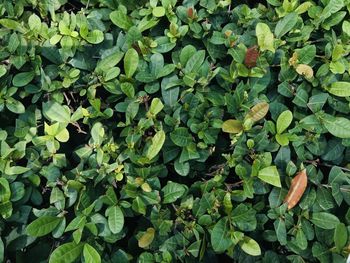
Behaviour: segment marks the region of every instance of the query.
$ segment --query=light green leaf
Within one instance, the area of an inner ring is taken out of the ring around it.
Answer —
[[[99,145],[101,145],[103,141],[105,133],[105,131],[102,124],[100,122],[96,122],[93,126],[91,130],[91,136],[94,144]]]
[[[110,18],[113,23],[114,24],[123,29],[128,30],[131,26],[132,28],[133,24],[131,18],[127,15],[123,13],[123,12],[119,10],[116,10],[110,13]]]
[[[292,12],[292,13],[287,14],[283,19],[279,20],[276,26],[275,30],[275,34],[277,38],[280,38],[294,28],[298,20],[298,16],[296,13]]]
[[[108,211],[108,225],[112,233],[116,234],[120,232],[123,228],[124,224],[124,216],[122,210],[117,206],[112,206]]]
[[[239,244],[242,250],[246,253],[253,256],[257,256],[261,255],[261,250],[259,244],[253,239],[247,236],[244,236],[243,241],[240,241]]]
[[[348,138],[350,138],[350,120],[346,118],[342,117],[338,117],[328,116],[327,117],[322,119],[323,124],[324,126],[328,131],[328,132],[337,137],[345,139]]]
[[[95,249],[95,248],[88,244],[85,244],[83,249],[83,253],[84,259],[86,263],[99,263],[101,262],[101,258],[99,254]]]
[[[121,84],[121,89],[125,95],[126,95],[130,98],[133,98],[135,94],[135,90],[133,85],[132,84],[128,82],[125,82]]]
[[[158,17],[163,17],[165,14],[165,8],[161,6],[156,6],[158,7],[153,8],[152,12],[153,16]]]
[[[338,218],[334,215],[326,212],[315,212],[317,213],[313,213],[310,220],[313,223],[317,226],[323,229],[333,229],[337,227],[337,226],[340,222]]]
[[[280,176],[276,166],[268,166],[270,167],[266,167],[260,170],[258,174],[258,178],[259,178],[263,181],[277,187],[281,187]]]
[[[157,156],[157,155],[160,151],[165,141],[165,133],[163,130],[159,130],[152,139],[152,141],[151,145],[148,149],[146,157],[150,160]]]
[[[66,105],[65,107],[61,105],[54,101],[49,101],[51,102],[43,103],[43,113],[45,117],[51,121],[55,121],[61,123],[69,123],[70,121],[70,111],[68,107]]]
[[[49,260],[49,263],[71,263],[75,261],[81,254],[83,250],[84,244],[85,243],[81,243],[77,244],[74,242],[69,242],[71,243],[66,243],[56,248],[52,253]]]
[[[44,216],[38,218],[31,223],[27,226],[26,231],[29,235],[37,237],[40,237],[48,234],[54,230],[62,220],[62,218],[51,216]]]
[[[342,25],[342,29],[345,34],[349,37],[350,37],[350,22],[346,20],[345,19]]]
[[[340,81],[332,83],[330,87],[328,88],[328,92],[334,95],[341,97],[346,97],[350,96],[350,82]]]
[[[290,125],[291,124],[293,119],[293,115],[291,111],[289,110],[285,110],[287,111],[282,112],[279,116],[277,120],[276,126],[277,130],[277,133],[280,134],[284,132]]]
[[[238,120],[230,119],[231,120],[226,120],[222,125],[222,131],[228,133],[238,133],[242,131],[243,129],[242,122]]]
[[[135,49],[131,48],[126,53],[124,59],[124,66],[125,74],[127,78],[131,78],[137,69],[139,61],[139,59],[137,51]]]
[[[164,195],[163,200],[163,202],[164,204],[171,203],[175,202],[178,198],[182,197],[185,192],[186,192],[186,188],[184,185],[169,181],[165,187],[163,187],[162,191]]]
[[[261,51],[270,50],[268,51],[275,52],[274,43],[274,36],[271,31],[268,25],[264,23],[259,22],[256,26],[256,35],[258,40],[258,44],[260,48]]]
[[[154,98],[151,103],[150,109],[149,110],[147,114],[147,116],[154,117],[164,108],[164,106],[162,102],[159,98]]]
[[[31,30],[36,31],[40,31],[41,27],[41,21],[40,17],[39,17],[35,14],[34,13],[29,17],[28,22],[28,24]]]

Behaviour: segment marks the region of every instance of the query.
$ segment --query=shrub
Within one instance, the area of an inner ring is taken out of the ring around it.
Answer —
[[[349,0],[300,1],[296,0],[269,0],[265,3],[241,2],[226,0],[139,0],[74,0],[0,0],[0,113],[0,213],[1,217],[0,262],[119,262],[343,262],[349,251],[348,238],[350,218],[350,175],[349,171],[350,151],[350,94],[349,59],[350,45]]]

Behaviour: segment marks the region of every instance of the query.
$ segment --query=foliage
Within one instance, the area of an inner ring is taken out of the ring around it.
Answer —
[[[266,2],[218,0],[73,0],[0,0],[0,241],[0,262],[121,262],[343,262],[350,251],[348,238],[350,227],[350,87],[349,65],[350,41],[350,0],[299,1],[295,0],[270,0]]]

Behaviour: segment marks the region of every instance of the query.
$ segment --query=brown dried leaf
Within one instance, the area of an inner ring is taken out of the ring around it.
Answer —
[[[306,169],[305,169],[301,171],[292,179],[290,188],[288,193],[284,200],[284,202],[288,204],[288,210],[293,208],[293,207],[297,205],[303,194],[304,193],[307,186],[307,178]]]
[[[248,48],[246,52],[244,63],[248,68],[251,68],[256,66],[257,59],[259,58],[259,52],[257,46],[253,46],[253,47]]]

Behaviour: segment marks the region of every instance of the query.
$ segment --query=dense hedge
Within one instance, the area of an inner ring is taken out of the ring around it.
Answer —
[[[350,56],[350,0],[269,0],[263,3],[223,0],[73,0],[0,0],[0,262],[92,262],[276,262],[344,262],[350,250],[348,235],[350,228],[350,126]]]

